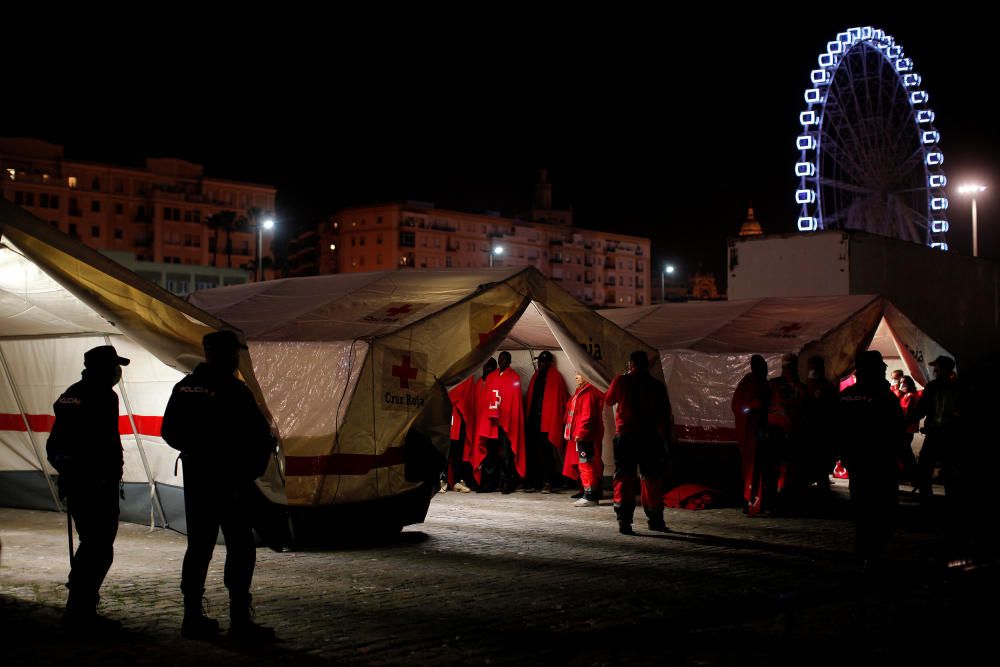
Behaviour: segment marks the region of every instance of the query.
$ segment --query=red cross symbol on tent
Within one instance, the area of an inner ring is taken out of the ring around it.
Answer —
[[[400,378],[400,388],[409,389],[409,381],[415,379],[418,373],[418,369],[411,366],[411,356],[403,354],[401,364],[392,366],[391,371],[392,376]]]
[[[502,315],[493,314],[493,328],[487,332],[478,334],[479,338],[479,345],[481,346],[485,344],[502,321],[505,317]]]
[[[402,306],[389,308],[386,312],[388,317],[395,317],[399,315],[408,314],[412,312],[412,307],[409,303]]]
[[[801,324],[797,323],[792,323],[779,327],[780,331],[784,334],[791,334],[803,328]]]

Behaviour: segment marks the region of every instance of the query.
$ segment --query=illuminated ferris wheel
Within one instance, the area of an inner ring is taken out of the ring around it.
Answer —
[[[796,138],[800,156],[794,170],[800,181],[795,198],[800,207],[798,230],[856,229],[924,244],[937,249],[948,250],[946,239],[948,201],[944,193],[947,181],[942,169],[944,157],[939,147],[940,134],[934,127],[935,114],[928,106],[928,93],[921,87],[922,79],[893,37],[873,27],[856,27],[838,34],[818,59],[819,67],[811,72],[812,86],[805,91],[806,110],[800,113],[801,134]]]

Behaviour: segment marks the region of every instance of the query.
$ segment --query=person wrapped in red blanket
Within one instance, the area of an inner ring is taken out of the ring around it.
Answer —
[[[473,464],[480,469],[480,475],[484,476],[483,491],[491,491],[497,488],[504,494],[511,493],[516,482],[515,475],[525,476],[525,451],[522,400],[519,375],[510,367],[511,357],[510,352],[504,351],[498,355],[498,370],[486,378],[484,403],[477,415],[477,450],[481,458]],[[499,473],[492,477],[488,473],[495,470]]]
[[[483,366],[481,378],[470,376],[450,390],[449,394],[453,407],[452,413],[448,470],[441,475],[441,493],[451,489],[464,493],[472,491],[469,485],[474,478],[478,485],[479,471],[473,469],[472,463],[475,459],[475,432],[477,408],[485,393],[485,381],[488,376],[497,369],[497,361],[491,357]]]
[[[538,367],[530,382],[525,400],[526,414],[526,426],[525,431],[527,455],[526,473],[522,491],[529,492],[540,489],[542,493],[550,493],[554,486],[559,487],[557,466],[563,459],[564,437],[564,412],[569,396],[562,375],[556,370],[554,355],[548,351],[542,351],[537,358]]]

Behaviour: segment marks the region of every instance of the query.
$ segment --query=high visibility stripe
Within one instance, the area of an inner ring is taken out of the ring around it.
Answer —
[[[403,464],[405,459],[403,447],[394,447],[381,454],[376,455],[362,454],[336,454],[312,457],[300,456],[285,456],[285,476],[309,476],[337,474],[342,475],[364,475],[376,468],[381,468]]]
[[[135,415],[134,417],[139,434],[154,437],[161,437],[162,416],[151,416]],[[36,415],[28,414],[27,419],[31,431],[38,433],[50,433],[56,418],[52,415]],[[24,421],[19,413],[0,413],[0,430],[22,432],[26,432]],[[133,431],[127,415],[120,415],[118,419],[119,425],[119,433],[123,435],[131,435]]]

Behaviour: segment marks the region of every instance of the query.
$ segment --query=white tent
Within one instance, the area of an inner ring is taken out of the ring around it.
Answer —
[[[890,370],[900,367],[920,385],[926,384],[929,373],[928,362],[947,351],[918,328],[884,297],[859,295],[854,296],[770,298],[717,302],[690,302],[601,311],[601,314],[658,350],[671,397],[679,439],[695,442],[735,442],[734,422],[729,403],[736,385],[749,370],[750,355],[764,355],[772,376],[779,374],[781,355],[789,353],[799,354],[800,376],[805,378],[807,359],[815,354],[824,357],[829,378],[843,378],[851,372],[855,354],[866,349],[880,350]]]
[[[400,271],[279,280],[196,292],[189,302],[246,333],[256,378],[282,439],[284,458],[284,486],[289,507],[305,510],[353,503],[397,502],[392,512],[406,522],[421,521],[430,497],[428,481],[443,467],[451,409],[445,389],[476,370],[500,346],[515,350],[514,365],[526,383],[530,375],[530,353],[555,348],[564,377],[577,367],[604,388],[634,348],[656,352],[587,308],[533,268],[444,271]]]
[[[222,323],[59,232],[15,206],[0,200],[0,504],[25,507],[60,508],[53,481],[54,472],[45,459],[45,444],[53,421],[52,404],[62,391],[81,376],[83,353],[96,345],[112,344],[133,362],[123,370],[123,381],[116,387],[120,400],[120,430],[125,456],[126,497],[122,516],[133,521],[153,521],[183,529],[182,476],[174,474],[176,454],[159,436],[163,408],[174,383],[201,358],[200,341],[203,334],[221,327]]]

